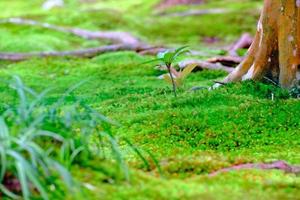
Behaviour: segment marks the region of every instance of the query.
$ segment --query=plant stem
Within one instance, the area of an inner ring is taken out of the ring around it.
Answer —
[[[175,80],[174,79],[173,75],[171,71],[171,66],[169,63],[167,66],[168,71],[172,81],[173,88],[174,96],[177,97],[176,88]]]

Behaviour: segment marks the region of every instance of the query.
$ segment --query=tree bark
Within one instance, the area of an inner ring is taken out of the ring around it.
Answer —
[[[250,79],[257,80],[267,77],[271,79],[285,88],[292,88],[297,82],[297,73],[300,62],[300,0],[264,0],[264,6],[258,23],[256,35],[245,59],[235,70],[226,77],[224,81],[225,83]]]

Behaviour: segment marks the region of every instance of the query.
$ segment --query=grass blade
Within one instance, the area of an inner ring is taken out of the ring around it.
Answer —
[[[21,185],[23,196],[25,200],[30,200],[30,193],[29,189],[28,180],[26,176],[26,174],[24,170],[24,166],[22,165],[20,161],[16,161],[16,168],[18,173],[18,177]]]
[[[20,199],[20,196],[17,195],[8,190],[3,184],[0,184],[0,191],[5,195],[12,199]]]
[[[151,169],[151,167],[149,163],[145,157],[143,155],[139,149],[130,142],[127,138],[123,138],[123,139],[131,148],[138,156],[140,158],[141,158],[144,163],[144,164],[148,171],[149,170]]]

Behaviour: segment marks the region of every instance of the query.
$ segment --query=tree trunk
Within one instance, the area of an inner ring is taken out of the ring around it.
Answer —
[[[250,79],[258,80],[267,77],[271,79],[285,88],[290,88],[297,83],[297,73],[300,62],[300,0],[264,0],[264,7],[258,25],[254,41],[249,49],[247,57],[244,60],[235,70],[226,77],[224,81],[225,83]]]

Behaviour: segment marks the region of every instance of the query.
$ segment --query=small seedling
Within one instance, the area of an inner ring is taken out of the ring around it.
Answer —
[[[175,70],[175,69],[171,67],[172,74],[174,74],[177,76],[173,78],[175,79],[174,80],[176,87],[180,87],[182,85],[185,78],[199,65],[196,64],[190,64],[186,66],[183,70],[179,71],[179,72]],[[172,81],[170,75],[166,74],[163,77],[163,79],[167,82],[172,84]]]
[[[154,62],[158,62],[166,66],[167,69],[169,74],[164,76],[164,80],[172,84],[174,96],[177,97],[177,93],[176,91],[178,86],[182,84],[183,79],[190,73],[192,72],[192,70],[197,66],[195,65],[191,65],[187,66],[183,71],[177,72],[173,67],[173,66],[180,56],[189,52],[188,48],[187,46],[183,46],[173,51],[169,51],[169,50],[157,54],[157,58],[146,63]]]

